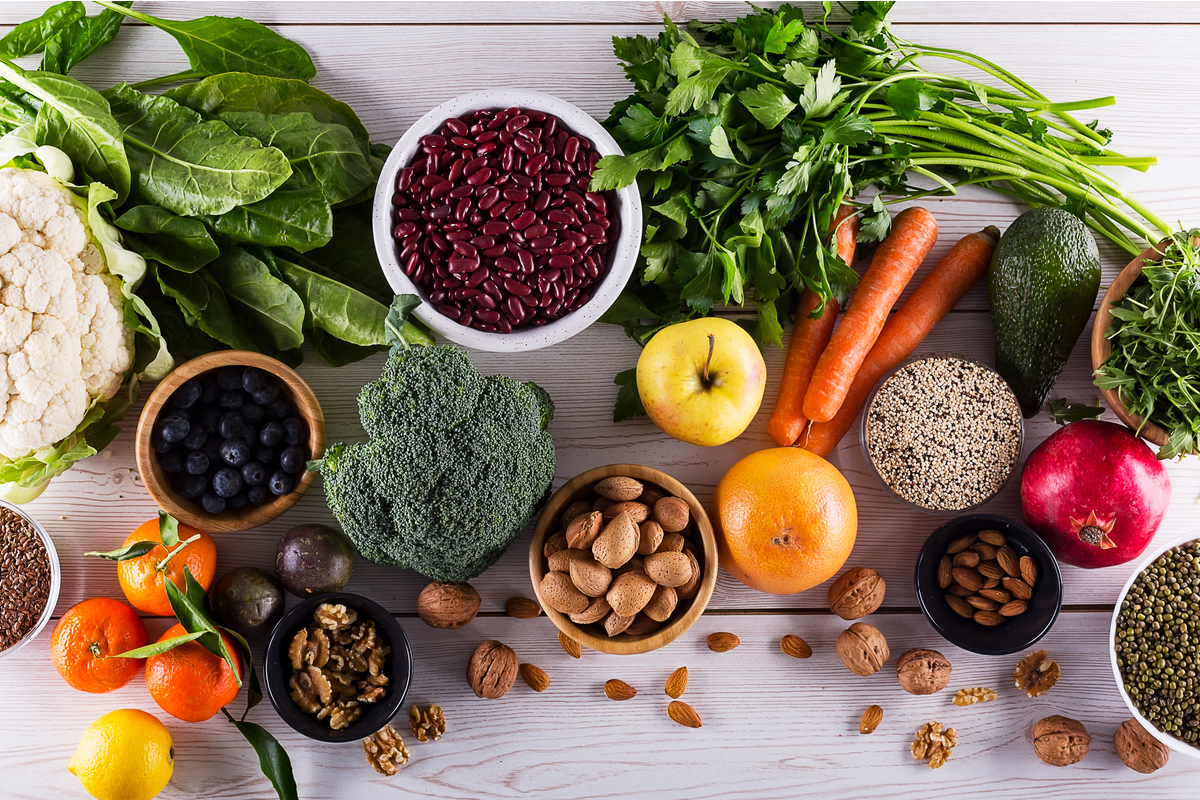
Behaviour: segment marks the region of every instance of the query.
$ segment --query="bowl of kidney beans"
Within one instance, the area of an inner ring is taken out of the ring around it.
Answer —
[[[632,273],[640,246],[643,219],[637,186],[606,192],[589,192],[591,175],[602,156],[622,154],[620,148],[599,123],[577,107],[549,95],[517,89],[473,92],[439,105],[415,123],[392,150],[377,186],[374,210],[375,246],[391,287],[398,293],[416,293],[424,301],[415,315],[444,338],[475,349],[509,352],[543,347],[567,339],[596,321],[616,299]]]
[[[243,351],[218,351],[184,362],[154,388],[140,417],[135,448],[139,472],[144,485],[162,508],[185,524],[211,531],[238,531],[256,527],[278,516],[294,504],[313,481],[314,475],[306,471],[307,463],[324,453],[324,418],[312,389],[290,368],[269,356]]]

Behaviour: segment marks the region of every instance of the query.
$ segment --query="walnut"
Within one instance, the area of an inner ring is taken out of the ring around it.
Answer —
[[[438,705],[432,704],[422,709],[415,704],[409,707],[409,723],[415,737],[422,743],[439,740],[446,730],[446,724],[443,712]]]
[[[347,627],[342,629],[330,632],[331,639],[336,643],[344,647],[352,645],[353,641],[353,637],[350,628]]]
[[[1058,715],[1053,715],[1040,720],[1033,726],[1032,735],[1035,752],[1041,760],[1053,766],[1067,766],[1081,761],[1088,755],[1090,744],[1090,736],[1081,722]]]
[[[335,644],[330,647],[330,652],[327,660],[326,665],[331,671],[340,672],[345,670],[347,661],[345,646]]]
[[[308,633],[307,641],[301,657],[304,664],[320,668],[327,665],[331,646],[329,638],[325,630],[318,628]]]
[[[326,675],[320,668],[313,666],[308,666],[307,671],[311,684],[319,699],[322,704],[327,704],[331,701],[332,695],[332,688],[331,683]]]
[[[1045,694],[1057,681],[1061,676],[1061,671],[1057,663],[1049,658],[1046,650],[1042,649],[1030,654],[1018,664],[1014,671],[1014,679],[1016,687],[1025,691],[1028,697],[1035,698]]]
[[[518,662],[515,652],[507,646],[495,640],[487,640],[480,644],[471,656],[467,669],[467,680],[476,696],[488,699],[497,699],[504,696],[512,686],[517,676]]]
[[[340,701],[333,710],[330,716],[330,726],[332,730],[339,730],[347,728],[361,717],[363,709],[357,701],[351,700],[346,701]]]
[[[322,628],[332,631],[341,631],[350,627],[357,619],[357,611],[348,608],[343,604],[337,604],[323,603],[317,607],[313,615]]]
[[[856,622],[839,636],[836,647],[840,659],[851,672],[861,676],[869,676],[878,671],[889,658],[890,654],[886,640],[880,631],[867,623]]]
[[[377,630],[373,621],[366,620],[357,622],[351,627],[351,635],[353,642],[351,646],[353,651],[361,654],[375,648],[378,642]]]
[[[375,703],[382,699],[386,693],[384,688],[376,686],[374,687],[364,685],[359,693],[354,696],[355,700],[361,703]]]
[[[390,647],[385,645],[380,645],[367,654],[367,670],[371,676],[379,676],[387,662],[387,657],[391,651]]]
[[[301,629],[295,636],[289,646],[288,653],[289,659],[293,670],[300,670],[305,667],[304,654],[307,647],[308,635],[308,629]]]
[[[945,688],[949,683],[952,667],[944,655],[937,651],[920,648],[915,648],[905,652],[898,659],[896,670],[898,681],[903,689],[910,694],[919,695],[933,694]]]
[[[883,601],[886,585],[882,577],[874,570],[862,567],[856,567],[849,570],[834,582],[828,591],[828,600],[833,611],[843,619],[850,620],[862,618],[876,611]]]
[[[922,726],[917,732],[910,749],[914,758],[920,760],[928,760],[931,769],[939,768],[946,763],[950,756],[953,748],[957,745],[957,737],[955,729],[949,727],[943,732],[941,722],[933,721]]]
[[[309,676],[306,672],[295,672],[289,680],[289,696],[304,713],[312,714],[318,712],[322,706]]]
[[[369,764],[379,773],[388,776],[395,775],[399,766],[406,764],[410,757],[398,732],[389,724],[371,736],[362,740],[362,746]]]
[[[956,706],[966,706],[981,702],[993,701],[998,699],[998,693],[994,690],[984,687],[962,688],[956,693],[953,701]]]
[[[353,649],[346,652],[346,664],[345,671],[356,673],[368,672],[368,661],[365,655]]]
[[[1135,719],[1131,718],[1122,723],[1115,732],[1113,740],[1117,754],[1125,765],[1139,773],[1150,774],[1165,766],[1168,762],[1170,752],[1168,747],[1156,739]]]
[[[429,583],[420,593],[417,602],[417,614],[429,626],[442,629],[457,629],[463,627],[472,621],[480,610],[481,598],[477,590],[466,582],[438,582]]]
[[[327,671],[323,673],[325,678],[329,683],[331,688],[331,692],[344,699],[355,696],[358,692],[354,676],[343,672],[333,672]]]

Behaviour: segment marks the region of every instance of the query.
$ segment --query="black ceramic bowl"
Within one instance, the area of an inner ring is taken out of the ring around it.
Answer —
[[[1057,619],[1062,604],[1062,577],[1055,558],[1040,538],[1028,527],[1006,517],[989,514],[973,514],[955,518],[939,527],[928,537],[917,558],[915,573],[916,596],[923,612],[931,624],[946,640],[963,649],[983,655],[1007,655],[1028,649],[1045,635]],[[989,529],[999,530],[1018,556],[1031,556],[1037,564],[1039,576],[1025,613],[1009,619],[997,626],[990,627],[957,615],[946,602],[937,575],[939,562],[952,541],[962,535]]]
[[[334,743],[361,740],[385,726],[401,708],[411,684],[413,663],[410,646],[403,630],[394,617],[381,606],[361,596],[343,593],[329,593],[306,599],[290,609],[273,629],[264,656],[264,675],[265,693],[281,718],[296,731],[312,739]],[[369,619],[375,622],[378,632],[392,649],[384,672],[391,678],[387,693],[381,702],[364,705],[365,711],[359,720],[344,729],[332,730],[327,719],[318,721],[314,715],[304,713],[290,698],[288,683],[293,673],[287,651],[296,632],[312,623],[314,610],[323,603],[342,604],[357,611],[360,619]]]

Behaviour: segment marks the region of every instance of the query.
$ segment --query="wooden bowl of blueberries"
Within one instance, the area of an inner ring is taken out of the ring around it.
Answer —
[[[296,372],[274,358],[248,351],[218,351],[186,361],[158,383],[148,398],[138,423],[135,454],[141,480],[162,509],[187,525],[213,532],[245,531],[275,519],[296,503],[316,477],[306,469],[308,461],[324,455],[324,416],[314,392]]]

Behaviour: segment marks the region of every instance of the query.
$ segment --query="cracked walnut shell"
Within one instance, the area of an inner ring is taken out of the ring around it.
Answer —
[[[1032,730],[1033,743],[1035,752],[1041,760],[1053,766],[1067,766],[1083,760],[1088,754],[1090,747],[1090,736],[1081,722],[1059,715],[1052,715],[1036,722]]]
[[[399,767],[407,763],[410,757],[399,733],[390,725],[386,726],[370,736],[362,739],[362,746],[368,762],[378,773],[388,776],[395,775]]]
[[[435,704],[430,704],[423,709],[414,703],[409,710],[409,722],[411,730],[419,742],[423,743],[440,740],[446,729],[445,717],[439,706]]]
[[[885,580],[875,570],[863,567],[854,567],[846,572],[831,585],[828,591],[828,600],[833,611],[841,618],[847,620],[859,619],[876,611],[882,603],[886,588]]]
[[[497,699],[504,696],[512,687],[518,674],[518,662],[516,654],[511,648],[496,640],[486,640],[480,644],[472,654],[467,669],[467,682],[477,697],[488,699]]]
[[[878,671],[891,656],[885,637],[877,628],[866,623],[855,622],[838,637],[836,648],[839,657],[847,668],[856,675],[869,676]]]
[[[938,651],[921,648],[915,648],[907,651],[898,658],[896,669],[898,682],[906,692],[916,695],[926,695],[935,693],[945,688],[948,684],[951,676],[952,666],[946,657]]]
[[[1061,675],[1061,671],[1056,662],[1049,658],[1046,650],[1042,649],[1030,654],[1019,663],[1014,671],[1014,681],[1017,688],[1025,691],[1028,697],[1035,698],[1044,694],[1053,687]]]

